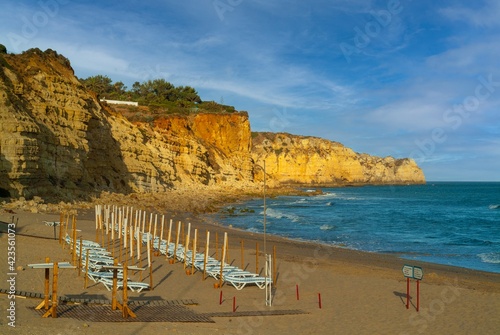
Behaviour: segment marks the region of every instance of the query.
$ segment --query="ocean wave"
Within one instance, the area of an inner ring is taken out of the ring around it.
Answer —
[[[482,262],[487,263],[500,264],[500,252],[492,252],[488,253],[482,253],[477,255],[481,258]]]
[[[326,224],[323,225],[318,228],[321,230],[331,230],[335,228],[335,226]]]
[[[278,219],[286,219],[290,220],[294,222],[298,222],[299,220],[299,216],[295,215],[296,214],[284,213],[278,210],[271,208],[267,208],[266,211],[266,215],[271,218]],[[263,213],[264,212],[260,213],[263,214]]]
[[[489,209],[495,210],[496,209],[500,209],[500,204],[491,204],[493,205],[489,205]]]
[[[326,192],[324,193],[316,196],[314,197],[321,198],[333,198],[337,197],[337,194],[333,192]]]

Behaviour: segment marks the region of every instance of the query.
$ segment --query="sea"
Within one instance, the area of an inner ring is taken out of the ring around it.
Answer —
[[[216,216],[216,220],[222,224],[249,231],[263,233],[265,224],[266,233],[292,239],[333,245],[344,248],[376,253],[393,254],[402,259],[402,263],[416,260],[496,273],[500,273],[500,182],[428,182],[424,185],[347,187],[337,188],[321,188],[322,194],[316,194],[313,189],[303,189],[311,196],[281,196],[265,199],[266,206],[264,212],[264,197],[226,206]]]

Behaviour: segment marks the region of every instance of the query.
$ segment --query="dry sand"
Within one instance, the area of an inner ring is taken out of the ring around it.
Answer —
[[[14,300],[5,294],[0,294],[0,334],[158,334],[162,333],[179,334],[428,334],[500,334],[500,275],[419,262],[410,263],[424,268],[424,278],[420,286],[420,312],[416,311],[415,281],[411,281],[411,304],[408,310],[405,306],[406,282],[401,270],[403,265],[408,262],[391,255],[380,255],[294,241],[268,236],[266,245],[269,253],[275,246],[277,255],[277,279],[272,307],[265,307],[265,291],[252,286],[239,291],[226,283],[221,289],[214,287],[215,279],[209,278],[203,281],[200,272],[187,276],[182,263],[169,264],[164,257],[156,256],[153,261],[153,274],[154,290],[139,293],[129,292],[130,299],[196,300],[197,305],[186,306],[194,312],[225,315],[212,317],[213,323],[171,322],[88,322],[61,316],[56,319],[42,318],[31,309],[40,303],[40,299],[18,297]],[[16,266],[24,268],[16,270],[15,287],[17,291],[43,292],[43,270],[27,268],[27,264],[44,262],[46,256],[55,261],[72,261],[68,247],[64,250],[55,238],[53,228],[44,225],[42,221],[59,221],[59,214],[30,213],[16,209],[11,214],[0,208],[0,273],[0,288],[9,289],[7,223],[17,219],[15,243]],[[165,213],[167,218],[191,224],[200,230],[198,249],[203,252],[206,230],[211,231],[213,247],[216,231],[221,245],[223,232],[229,232],[229,259],[241,267],[241,240],[245,246],[244,267],[253,271],[256,267],[255,247],[258,242],[262,253],[263,236],[209,223],[200,216],[180,210]],[[111,293],[102,285],[89,281],[89,288],[83,289],[84,281],[75,270],[65,269],[59,273],[59,295],[91,298],[111,299]],[[77,226],[83,238],[95,240],[94,210],[90,208],[78,210]],[[285,315],[269,316],[240,316],[245,312],[254,313],[258,311],[282,311]],[[8,326],[9,304],[15,300],[15,328]],[[175,202],[171,202],[169,206],[183,209],[193,209]],[[149,272],[144,271],[142,282],[149,282]],[[258,270],[262,271],[264,259],[261,255]],[[303,314],[286,314],[289,310],[301,311]],[[233,314],[233,296],[238,310]],[[221,290],[223,295],[223,304],[218,303]],[[318,294],[321,294],[322,309],[319,308]],[[141,310],[137,310],[137,318],[141,320]],[[299,288],[299,301],[296,296],[297,284]],[[147,262],[143,253],[142,266]],[[142,279],[136,273],[132,279]]]

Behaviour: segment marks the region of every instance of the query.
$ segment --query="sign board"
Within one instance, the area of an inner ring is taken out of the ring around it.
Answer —
[[[409,265],[404,265],[402,269],[402,271],[405,277],[409,278],[413,278],[414,276],[414,267]]]
[[[413,278],[418,280],[422,280],[423,276],[423,271],[421,267],[415,266],[413,268]]]

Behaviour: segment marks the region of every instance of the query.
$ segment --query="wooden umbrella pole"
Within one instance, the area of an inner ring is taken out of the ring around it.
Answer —
[[[72,253],[72,258],[73,266],[76,266],[76,224],[74,216],[73,218],[73,233]]]
[[[102,236],[101,241],[101,243],[102,247],[105,247],[104,229],[104,224],[102,218],[100,218],[100,222],[101,238]]]
[[[186,231],[186,225],[182,225],[182,231],[183,229],[182,236],[183,240],[182,241],[182,245],[186,245],[186,234],[185,229]]]
[[[87,287],[88,283],[88,279],[89,261],[89,254],[90,250],[88,249],[87,248],[86,254],[85,271],[84,288],[85,290]]]
[[[81,236],[80,238],[80,242],[79,255],[78,265],[76,269],[78,270],[78,276],[82,275],[81,274],[81,268],[83,260],[82,259],[83,244],[83,240]]]
[[[194,274],[194,265],[196,257],[197,238],[197,229],[194,230],[193,245],[191,261],[191,270],[190,274]]]
[[[138,232],[137,236],[137,241],[136,241],[138,249],[138,257],[139,267],[142,267],[142,259],[140,250],[141,242],[142,244],[141,239],[142,233],[140,232]],[[142,281],[142,271],[140,271],[140,281]]]
[[[118,279],[117,277],[118,273],[118,269],[116,268],[118,264],[117,260],[115,259],[113,264],[115,268],[113,268],[113,276],[112,295],[112,310],[116,310],[117,308],[117,285]]]
[[[174,220],[170,219],[168,231],[167,236],[166,254],[165,258],[167,261],[168,257],[168,251],[170,243],[171,238],[171,234],[173,221]]]
[[[272,282],[275,287],[276,284],[276,277],[277,279],[276,272],[276,246],[273,246],[273,258],[272,262],[273,266],[273,280]]]
[[[184,253],[184,269],[186,268],[187,260],[187,253],[189,248],[190,236],[191,224],[189,221],[188,226],[188,230],[186,238],[185,236]]]
[[[152,225],[153,213],[150,213],[150,219],[148,223],[148,233],[151,234]]]
[[[96,231],[95,242],[97,243],[99,242],[98,237],[99,239],[99,233],[98,235],[99,229],[99,225],[100,209],[100,205],[96,205],[95,209],[96,213],[96,228],[95,226]]]
[[[242,239],[240,243],[241,247],[241,269],[244,269],[244,242]]]
[[[156,213],[155,216],[154,226],[153,235],[153,242],[155,241],[157,234],[157,220],[158,216]]]
[[[153,274],[152,263],[149,264],[149,268],[150,286],[149,290],[153,291],[154,287],[153,282]],[[149,252],[150,256],[149,256],[151,260],[152,258],[153,250],[152,245],[151,247],[148,252]]]
[[[219,259],[218,252],[218,233],[216,230],[215,237],[215,253],[216,251],[215,258],[218,259]]]
[[[64,217],[64,213],[62,211],[60,214],[59,231],[59,244],[62,244],[62,230]]]
[[[181,221],[179,221],[177,227],[177,232],[175,245],[174,249],[173,260],[175,264],[176,254],[177,256],[177,250],[179,243],[180,233],[182,224]]]
[[[228,240],[227,236],[226,238],[227,233],[225,233],[225,250],[226,252],[225,257],[223,261],[226,261],[226,259],[229,264],[230,262],[229,249],[228,242],[229,244]]]
[[[209,248],[210,233],[208,230],[206,233],[206,242],[204,260],[203,273],[202,280],[205,280],[206,278],[206,268],[208,256]]]
[[[259,274],[259,245],[257,241],[256,244],[256,273]]]
[[[52,318],[57,318],[57,313],[58,299],[57,295],[58,287],[58,263],[56,262],[54,263],[53,272],[53,277],[52,298],[52,304],[51,308],[52,312],[51,314]]]
[[[145,232],[146,216],[146,210],[145,212],[144,210],[143,215],[142,230],[140,231]]]
[[[221,260],[219,280],[219,286],[217,287],[221,288],[222,287],[223,277],[223,272],[225,261],[227,245],[227,233],[224,233],[224,237],[221,253],[222,253]]]

